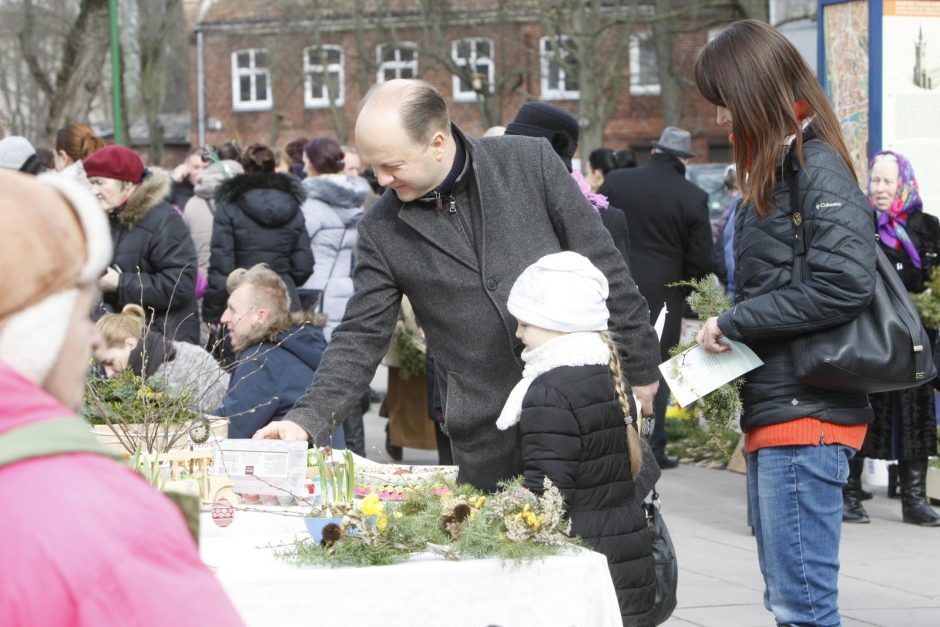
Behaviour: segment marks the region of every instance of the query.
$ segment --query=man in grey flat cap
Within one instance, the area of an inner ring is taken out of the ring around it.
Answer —
[[[660,344],[662,360],[669,358],[669,349],[679,342],[685,293],[684,289],[667,287],[670,283],[701,277],[711,272],[711,253],[712,243],[706,193],[684,178],[686,166],[695,153],[691,149],[691,133],[682,129],[667,126],[656,143],[648,162],[644,167],[610,171],[599,191],[615,206],[621,207],[626,215],[630,237],[630,271],[650,308],[651,322],[655,322],[665,302],[668,312]],[[651,444],[658,463],[663,468],[676,467],[678,459],[666,455],[664,421],[669,392],[666,384],[662,381],[654,403],[656,421]]]

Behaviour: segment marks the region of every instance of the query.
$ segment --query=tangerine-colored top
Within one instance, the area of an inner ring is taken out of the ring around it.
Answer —
[[[804,417],[792,421],[759,427],[745,434],[744,452],[749,453],[767,447],[829,444],[837,443],[856,449],[860,449],[867,433],[867,424],[845,425],[827,422],[811,417]]]

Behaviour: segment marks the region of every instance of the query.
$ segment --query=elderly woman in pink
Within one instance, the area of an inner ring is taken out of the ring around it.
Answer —
[[[935,527],[940,526],[940,516],[929,505],[926,499],[926,478],[928,457],[937,454],[937,437],[933,384],[927,383],[917,387],[869,396],[874,416],[859,454],[849,462],[849,478],[843,489],[843,522],[867,523],[870,519],[860,502],[871,494],[861,490],[862,457],[897,460],[902,506],[902,518],[905,523]],[[940,252],[940,221],[935,217],[924,213],[917,182],[911,163],[903,155],[889,151],[880,151],[871,161],[869,175],[869,201],[876,216],[881,247],[895,268],[909,292],[918,293],[925,291]],[[932,339],[936,337],[936,328],[927,330]]]
[[[201,561],[179,510],[128,466],[107,457],[76,412],[80,408],[91,352],[99,337],[88,316],[99,295],[95,285],[111,258],[112,248],[108,224],[95,199],[77,183],[57,175],[37,179],[16,173],[0,173],[0,267],[17,267],[17,272],[0,272],[0,490],[5,504],[0,510],[0,621],[4,626],[243,625],[218,582]]]

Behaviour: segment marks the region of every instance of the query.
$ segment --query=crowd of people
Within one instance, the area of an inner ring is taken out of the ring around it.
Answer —
[[[925,499],[927,459],[937,453],[933,382],[883,395],[839,394],[805,385],[794,376],[793,340],[852,319],[871,302],[876,247],[882,247],[911,293],[927,290],[940,250],[940,221],[924,212],[912,164],[901,154],[880,151],[868,167],[868,198],[860,188],[836,116],[809,67],[785,37],[760,22],[744,21],[725,29],[697,56],[695,83],[736,139],[724,181],[733,199],[717,224],[710,224],[706,194],[684,178],[693,151],[691,132],[666,127],[642,167],[632,150],[597,149],[586,158],[587,177],[574,166],[580,126],[572,114],[547,102],[526,102],[506,126],[472,138],[452,122],[440,91],[419,80],[391,80],[372,87],[360,105],[353,150],[330,137],[300,138],[280,150],[263,144],[198,147],[172,172],[146,165],[131,148],[105,144],[87,125],[71,124],[58,132],[47,155],[20,136],[0,139],[2,256],[40,256],[31,275],[6,278],[0,297],[0,382],[0,439],[77,410],[89,352],[105,377],[128,371],[193,399],[194,409],[229,420],[229,437],[303,440],[365,453],[363,418],[377,364],[389,365],[387,451],[399,459],[402,445],[437,448],[442,462],[459,465],[459,480],[488,491],[517,474],[537,493],[547,476],[562,491],[576,535],[607,556],[625,625],[650,625],[656,594],[651,540],[638,484],[679,461],[666,453],[665,415],[669,392],[657,368],[678,342],[687,291],[671,284],[716,274],[735,306],[705,322],[695,339],[707,352],[727,352],[726,338],[747,343],[765,364],[746,376],[740,421],[748,464],[748,499],[766,591],[765,603],[779,624],[838,625],[838,553],[842,522],[868,522],[861,483],[862,457],[897,460],[903,522],[940,527],[940,518]],[[174,553],[192,585],[177,601],[209,607],[239,624],[167,509],[105,459],[93,443],[75,436],[76,460],[27,451],[21,474],[46,480],[61,465],[104,485],[97,511],[126,510],[106,528],[81,530],[132,556],[134,515],[113,499],[135,497],[167,531],[160,541],[187,544]],[[793,283],[791,184],[802,190],[808,231],[803,282]],[[159,581],[167,564],[129,564],[141,582]],[[91,604],[71,610],[97,620],[107,608]],[[38,618],[29,600],[10,610]],[[127,591],[127,606],[143,612],[140,598]],[[14,490],[16,473],[2,472],[0,482]],[[86,558],[77,550],[57,566],[70,577],[66,561]],[[19,545],[17,556],[47,565]],[[666,312],[659,338],[651,325]],[[29,341],[49,344],[40,357]],[[25,458],[0,456],[0,467]],[[58,334],[45,326],[58,313]],[[798,163],[796,180],[781,174]]]

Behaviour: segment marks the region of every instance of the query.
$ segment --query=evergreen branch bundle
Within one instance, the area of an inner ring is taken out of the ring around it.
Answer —
[[[744,383],[744,378],[738,378],[713,391],[695,402],[690,408],[704,421],[707,433],[715,444],[722,442],[728,429],[733,428],[742,411],[741,390]],[[720,284],[711,275],[701,278],[674,283],[669,286],[689,288],[690,292],[686,298],[687,303],[704,319],[717,316],[731,307],[731,303]],[[669,356],[675,356],[696,345],[693,341],[672,347]]]

